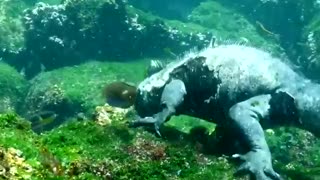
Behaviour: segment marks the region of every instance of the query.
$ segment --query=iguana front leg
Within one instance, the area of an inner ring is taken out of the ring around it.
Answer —
[[[131,123],[130,124],[131,127],[134,127],[146,125],[153,125],[157,134],[161,137],[161,135],[159,131],[160,126],[166,121],[173,115],[176,113],[176,108],[184,101],[184,97],[186,93],[186,89],[184,84],[181,80],[173,79],[166,85],[162,93],[161,98],[161,104],[163,107],[162,111],[150,117],[147,117],[143,118],[137,117],[135,121]]]
[[[257,96],[236,104],[230,108],[229,113],[229,117],[231,121],[232,126],[229,128],[235,128],[235,131],[238,132],[241,137],[248,146],[250,150],[245,154],[241,155],[237,154],[233,155],[234,158],[239,158],[244,161],[238,169],[236,174],[245,174],[249,173],[254,176],[258,180],[266,180],[273,179],[277,180],[281,178],[273,169],[272,165],[271,154],[265,138],[263,129],[259,122],[259,121],[264,120],[268,121],[270,109],[269,101],[271,100],[272,96],[270,95],[260,95],[262,96]]]

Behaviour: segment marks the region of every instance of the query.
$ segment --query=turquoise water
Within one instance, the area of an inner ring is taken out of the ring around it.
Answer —
[[[214,123],[188,116],[175,116],[161,127],[162,138],[149,128],[129,128],[127,123],[134,119],[136,114],[133,106],[123,109],[106,105],[106,94],[115,96],[122,93],[122,86],[113,89],[111,95],[107,93],[105,88],[108,84],[119,81],[127,83],[127,87],[137,87],[148,75],[151,60],[156,60],[165,64],[183,58],[186,53],[199,51],[210,46],[216,47],[221,45],[230,44],[254,47],[265,51],[287,63],[299,74],[316,83],[320,80],[320,19],[319,13],[320,3],[316,0],[293,0],[289,1],[277,0],[164,0],[160,1],[146,0],[42,0],[1,0],[0,5],[0,179],[235,179],[233,175],[239,164],[230,159],[230,154],[233,150],[228,142],[219,143]],[[285,179],[320,179],[320,141],[309,132],[291,127],[282,127],[264,131],[271,151],[274,169]],[[128,100],[129,97],[121,94],[122,101]],[[247,175],[236,179],[249,179]]]

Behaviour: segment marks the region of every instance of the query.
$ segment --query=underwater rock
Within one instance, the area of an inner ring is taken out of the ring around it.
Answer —
[[[13,148],[12,147],[7,149],[3,148],[0,145],[0,177],[7,179],[17,179],[21,178],[26,179],[32,178],[31,177],[34,171],[31,165],[26,162],[22,152],[20,150]]]
[[[33,9],[29,9],[25,10],[23,19],[25,28],[26,29],[25,33],[25,56],[29,57],[29,62],[25,62],[25,67],[27,67],[27,70],[40,71],[42,66],[46,68],[53,67],[48,69],[61,66],[61,63],[69,63],[72,59],[72,53],[68,56],[66,54],[71,53],[70,48],[70,44],[65,37],[66,31],[68,31],[68,27],[66,23],[67,19],[67,15],[64,15],[65,9],[65,5],[50,5],[39,1]],[[70,59],[63,62],[58,60],[62,58],[60,57],[69,57]]]
[[[128,63],[119,63],[89,62],[78,66],[71,67],[67,67],[39,74],[30,81],[31,85],[24,104],[26,111],[24,116],[28,119],[44,112],[53,112],[56,116],[54,121],[44,125],[43,129],[46,130],[50,129],[60,124],[70,117],[77,117],[79,113],[83,113],[85,116],[90,117],[94,114],[96,106],[100,106],[106,103],[103,94],[103,89],[105,85],[118,79],[122,79],[128,82],[136,83],[143,79],[143,73],[141,69],[143,62],[126,64]]]
[[[230,8],[229,9],[218,2],[209,0],[200,3],[199,6],[195,7],[188,17],[189,21],[194,23],[199,24],[213,31],[213,33],[217,39],[218,44],[220,40],[224,45],[226,42],[243,44],[256,47],[262,47],[270,52],[274,54],[280,55],[284,55],[284,50],[279,44],[279,40],[275,37],[267,37],[259,33],[256,28],[254,23],[250,22],[247,17],[240,13]]]
[[[167,55],[168,53],[178,55],[195,47],[205,47],[213,37],[210,33],[204,33],[200,38],[197,31],[186,33],[170,26],[163,19],[159,18],[150,21],[143,17],[121,0],[112,1],[104,0],[100,1],[96,0],[84,1],[86,0],[67,0],[59,5],[51,5],[43,3],[39,3],[32,9],[25,10],[24,18],[26,46],[25,54],[20,57],[28,56],[30,60],[25,65],[29,70],[28,74],[38,73],[44,66],[46,70],[50,70],[65,66],[79,64],[88,59],[97,59],[101,60],[112,59],[130,59],[142,57],[158,57]]]
[[[95,109],[95,118],[96,123],[102,126],[109,125],[107,124],[111,124],[112,121],[124,121],[125,120],[128,113],[128,112],[133,110],[132,108],[126,109],[119,108],[110,106],[111,105],[106,104],[103,106],[97,106]]]
[[[320,20],[319,16],[315,16],[313,20],[306,27],[303,32],[303,39],[302,43],[299,44],[302,50],[302,55],[299,59],[299,65],[303,66],[306,70],[306,74],[311,77],[318,81],[320,77],[319,73],[320,67],[320,32]]]
[[[3,113],[9,111],[16,111],[20,113],[21,113],[22,109],[21,109],[24,98],[28,87],[28,83],[21,74],[18,73],[14,68],[3,62],[0,62],[0,113]]]
[[[166,20],[165,22],[171,26],[181,31],[196,30],[200,31],[196,35],[200,37],[206,37],[205,32],[212,34],[216,41],[215,42],[216,44],[223,43],[236,43],[249,45],[262,47],[267,50],[275,54],[280,55],[284,55],[284,50],[281,46],[277,44],[280,41],[275,37],[264,36],[264,34],[260,34],[255,27],[255,23],[248,20],[247,17],[236,11],[232,8],[228,8],[224,6],[218,2],[210,0],[196,0],[192,1],[194,4],[188,13],[183,24],[176,20]],[[133,0],[128,2],[134,4],[148,4],[148,6],[154,6],[154,8],[157,8],[157,2],[153,1],[145,1]],[[151,12],[143,14],[141,17],[144,18],[149,16],[149,19],[153,19],[151,13],[158,10],[150,9]],[[180,0],[176,0],[175,3],[188,4],[184,1]],[[172,2],[167,2],[169,5]],[[137,7],[143,6],[138,5]],[[166,17],[165,15],[162,17]],[[144,11],[148,12],[147,10]]]
[[[281,174],[285,174],[288,179],[307,179],[314,180],[319,179],[320,175],[320,153],[319,155],[320,147],[320,141],[313,135],[309,132],[300,129],[292,128],[281,128],[275,129],[273,133],[266,133],[266,138],[275,159],[275,166]]]
[[[25,2],[15,1],[6,1],[2,0],[4,1],[0,1],[0,59],[8,58],[9,57],[18,54],[24,46],[24,39],[23,34],[24,28],[23,24],[21,20],[21,16],[23,9],[28,7],[26,3]]]
[[[91,121],[79,122],[68,123],[43,135],[43,142],[50,148],[51,152],[64,161],[63,166],[65,170],[62,177],[75,177],[85,179],[113,179],[170,179],[185,178],[189,179],[206,178],[220,178],[232,177],[232,172],[229,170],[235,167],[228,163],[225,157],[218,158],[214,156],[202,154],[196,151],[186,137],[179,142],[175,140],[162,141],[149,133],[141,131],[132,131],[122,123],[120,124],[114,121],[108,126],[101,126]],[[64,142],[64,146],[58,146],[62,138]],[[179,137],[183,136],[177,132]]]
[[[205,0],[164,0],[160,1],[146,0],[128,0],[128,2],[139,9],[140,9],[146,12],[152,12],[152,13],[168,19],[178,19],[183,21],[187,20],[188,15],[190,14],[193,8],[197,6],[200,2]]]
[[[28,157],[36,155],[33,153],[35,149],[34,144],[36,139],[33,132],[30,131],[30,123],[26,120],[18,116],[14,113],[9,113],[5,114],[0,114],[0,150],[0,179],[28,179],[32,176],[35,171],[36,167],[33,161],[29,161]]]

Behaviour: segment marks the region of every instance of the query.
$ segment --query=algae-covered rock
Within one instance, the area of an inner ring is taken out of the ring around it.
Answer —
[[[279,39],[277,35],[266,32],[261,32],[260,33],[261,29],[257,28],[255,22],[249,21],[246,16],[245,16],[231,8],[229,9],[215,1],[207,0],[202,2],[191,11],[188,17],[187,21],[183,22],[177,20],[167,19],[162,18],[163,21],[170,26],[180,31],[189,33],[193,33],[197,32],[197,36],[202,37],[206,37],[206,33],[210,33],[214,38],[216,44],[223,43],[238,43],[250,45],[257,47],[261,47],[275,54],[279,55],[284,56],[284,50],[279,44]],[[136,9],[134,10],[130,10],[140,15],[142,21],[149,20],[153,20],[157,18],[157,16]],[[150,4],[157,3],[149,1]]]
[[[19,53],[20,49],[23,48],[24,40],[23,33],[24,29],[23,24],[21,20],[21,15],[23,10],[28,7],[27,5],[24,1],[16,0],[2,0],[4,1],[0,1],[0,58],[4,58],[5,56],[6,55],[11,54],[15,54]]]
[[[247,20],[245,16],[232,9],[229,9],[217,2],[209,0],[202,2],[192,11],[188,18],[189,21],[194,23],[199,24],[211,30],[217,39],[225,43],[226,41],[245,44],[257,47],[261,47],[271,52],[276,54],[280,54],[284,52],[279,44],[279,40],[276,36],[268,34],[260,34],[254,23]]]
[[[313,20],[306,27],[303,32],[303,40],[300,44],[303,53],[300,59],[299,64],[304,67],[307,71],[306,70],[306,74],[313,78],[317,80],[319,80],[320,74],[319,75],[320,65],[320,20],[319,16],[315,16]]]
[[[59,124],[64,121],[66,117],[74,117],[79,114],[92,115],[96,106],[105,104],[105,100],[102,94],[104,87],[111,82],[121,80],[131,83],[137,83],[143,79],[144,73],[143,71],[144,67],[144,61],[137,61],[137,63],[115,63],[89,62],[78,66],[61,68],[53,71],[42,73],[31,80],[31,86],[27,95],[25,103],[25,106],[27,113],[26,117],[31,117],[42,112],[52,112],[58,116],[56,118],[57,122],[49,125],[53,126]]]
[[[113,120],[107,125],[100,125],[98,121],[87,120],[83,121],[69,121],[57,128],[39,135],[31,131],[29,122],[13,114],[2,114],[0,118],[1,137],[0,142],[0,153],[4,156],[0,156],[0,168],[5,169],[4,174],[0,174],[0,177],[8,178],[43,179],[53,178],[58,179],[216,179],[234,179],[233,175],[236,165],[227,157],[220,154],[215,154],[215,149],[225,148],[214,145],[215,139],[207,134],[203,134],[198,130],[192,130],[188,133],[181,132],[166,124],[161,128],[162,138],[156,137],[155,133],[148,132],[146,128],[128,128],[126,116],[120,120]],[[319,141],[306,132],[298,132],[292,129],[280,129],[273,132],[267,130],[267,139],[273,154],[276,171],[281,173],[282,177],[286,179],[308,179],[315,180],[319,175]],[[209,151],[208,146],[214,147],[213,151]],[[236,179],[249,179],[246,177],[240,177]]]
[[[23,20],[25,10],[32,7],[36,3],[41,0],[2,0],[0,3],[0,59],[8,63],[13,66],[17,67],[20,71],[21,70],[26,68],[24,67],[32,65],[31,61],[30,56],[26,56],[25,52],[26,46],[26,41],[25,34],[26,26]],[[44,0],[42,2],[53,4],[57,4],[62,0]]]
[[[164,0],[160,1],[146,0],[128,0],[129,3],[133,5],[133,6],[146,12],[150,12],[156,15],[169,19],[175,19],[179,20],[186,21],[188,16],[194,7],[196,7],[202,0]]]
[[[27,82],[22,75],[17,72],[14,68],[5,63],[1,62],[0,63],[0,113],[2,113],[8,111],[16,111],[21,112],[21,106],[26,93],[28,84]]]
[[[34,172],[34,164],[33,158],[38,154],[35,150],[37,142],[37,135],[32,132],[28,121],[21,118],[15,114],[11,113],[12,114],[0,114],[0,151],[0,178],[9,179],[17,179],[21,178],[24,179],[28,179]]]
[[[133,108],[122,109],[122,108],[113,107],[107,104],[106,104],[102,106],[97,106],[95,109],[94,117],[95,120],[98,124],[103,126],[108,125],[112,123],[112,121],[124,121],[126,116],[132,112],[133,110]]]
[[[139,129],[130,129],[122,122],[114,122],[107,126],[101,126],[94,122],[86,121],[88,122],[73,122],[65,124],[58,128],[50,132],[43,134],[43,141],[51,151],[60,161],[64,168],[64,173],[63,177],[75,177],[79,180],[88,177],[95,179],[171,179],[188,178],[186,179],[223,178],[231,178],[234,166],[228,163],[225,157],[208,156],[198,152],[196,147],[192,142],[188,141],[188,136],[184,134],[179,134],[179,132],[171,132],[176,134],[175,138],[168,138],[168,140],[162,140],[149,133]],[[163,137],[168,137],[165,133]]]
[[[208,33],[198,36],[197,32],[189,33],[185,33],[169,26],[165,22],[159,18],[151,21],[141,21],[142,18],[136,13],[130,13],[132,8],[121,0],[112,1],[104,0],[92,0],[88,1],[82,0],[67,0],[59,5],[51,5],[43,3],[39,3],[32,9],[25,10],[24,22],[26,29],[25,35],[26,41],[26,55],[31,56],[30,63],[34,68],[28,67],[33,71],[40,71],[41,64],[48,70],[70,65],[78,64],[88,59],[97,59],[101,60],[114,59],[132,59],[140,57],[158,57],[167,55],[169,53],[178,55],[195,47],[203,47],[208,45],[212,36]]]
[[[28,164],[26,163],[21,151],[16,149],[12,148],[5,149],[0,147],[0,157],[1,155],[0,164],[0,177],[7,179],[20,179],[18,178],[29,179],[31,176],[33,171],[32,167]]]
[[[4,156],[0,156],[0,168],[5,168],[4,174],[0,176],[5,178],[40,179],[56,178],[67,179],[134,179],[138,179],[155,178],[153,179],[184,178],[192,179],[201,178],[219,178],[232,177],[233,165],[228,163],[225,157],[218,157],[205,155],[197,150],[187,135],[173,130],[166,130],[178,134],[173,138],[172,136],[166,140],[159,139],[152,134],[140,129],[129,129],[124,121],[113,121],[107,126],[102,126],[94,121],[75,121],[69,122],[49,132],[39,135],[34,134],[30,129],[30,123],[13,114],[0,115],[1,138],[0,141],[0,151]],[[165,133],[163,137],[168,137]]]
[[[273,130],[266,130],[266,137],[275,162],[275,167],[280,174],[284,174],[288,179],[306,179],[315,180],[320,177],[320,153],[320,142],[317,138],[307,131],[294,128],[283,127]]]

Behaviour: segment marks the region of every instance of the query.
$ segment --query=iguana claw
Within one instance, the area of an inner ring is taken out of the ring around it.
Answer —
[[[279,174],[278,174],[273,170],[269,153],[265,151],[261,150],[257,150],[255,151],[251,151],[246,154],[240,155],[241,154],[236,154],[231,157],[234,158],[239,159],[243,162],[237,170],[235,174],[236,175],[240,175],[249,173],[250,174],[257,180],[282,180],[282,179]]]
[[[160,127],[158,123],[156,123],[154,124],[155,132],[159,135],[157,136],[162,137],[160,131]]]
[[[158,121],[157,118],[151,117],[139,118],[141,117],[137,117],[135,118],[136,120],[132,122],[129,122],[129,127],[135,127],[144,126],[153,125],[154,127],[155,132],[161,137],[160,128],[161,124],[162,123]]]

